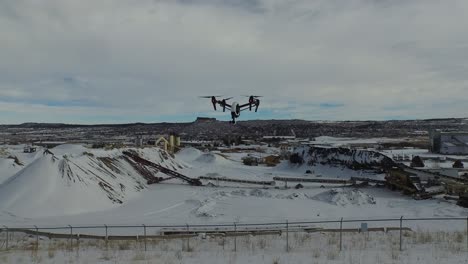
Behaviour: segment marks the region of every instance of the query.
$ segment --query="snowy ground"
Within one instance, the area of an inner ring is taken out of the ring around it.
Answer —
[[[50,150],[52,155],[40,147],[36,153],[22,153],[23,146],[5,146],[0,149],[0,223],[9,227],[27,226],[52,227],[56,226],[119,225],[150,225],[242,223],[250,223],[308,221],[355,219],[442,217],[468,217],[468,210],[439,198],[421,201],[414,200],[397,192],[371,186],[357,189],[350,186],[306,183],[302,189],[289,188],[285,189],[282,183],[268,187],[218,181],[204,182],[205,186],[199,187],[190,186],[177,179],[170,180],[163,184],[147,185],[140,171],[136,170],[122,155],[122,150],[96,150],[74,145],[64,145]],[[334,235],[323,235],[320,239],[296,238],[304,243],[296,242],[294,252],[287,254],[281,251],[284,237],[266,239],[259,237],[239,238],[242,243],[237,254],[222,248],[217,241],[208,243],[204,240],[189,252],[182,251],[181,246],[185,241],[175,241],[171,243],[155,243],[153,251],[144,253],[129,246],[111,251],[103,251],[101,246],[83,244],[79,251],[69,252],[65,250],[44,248],[34,253],[14,250],[0,253],[0,263],[27,263],[40,260],[45,263],[86,263],[105,262],[112,263],[145,262],[180,263],[428,263],[466,263],[466,250],[463,255],[459,245],[452,241],[443,241],[407,244],[404,252],[395,251],[394,236],[372,235],[370,242],[357,235],[348,235],[347,250],[338,254]],[[354,171],[343,167],[326,165],[308,166],[292,166],[284,162],[275,167],[251,167],[242,165],[241,158],[247,153],[204,153],[195,149],[184,149],[174,157],[170,157],[157,148],[137,149],[141,156],[191,177],[207,176],[254,180],[272,181],[274,176],[348,179],[353,176],[382,179],[383,175],[370,171]],[[411,229],[453,232],[466,230],[466,222],[404,222]],[[140,227],[137,231],[109,230],[109,235],[141,233]],[[398,226],[398,222],[369,223],[369,227]],[[253,155],[265,155],[276,150],[269,148]],[[358,228],[360,223],[348,223],[344,228]],[[337,223],[332,224],[319,227],[328,228],[337,228]],[[232,241],[228,241],[226,247],[232,248]],[[311,170],[312,174],[305,174],[306,170]],[[94,233],[102,234],[102,228]]]
[[[90,177],[86,188],[81,185],[67,181],[62,185],[55,183],[65,181],[48,155],[44,157],[41,150],[34,154],[36,158],[24,159],[25,166],[16,174],[7,178],[0,186],[0,196],[5,198],[0,201],[0,220],[2,224],[10,226],[36,225],[43,227],[70,225],[104,225],[179,224],[253,222],[326,220],[366,218],[427,217],[468,217],[468,210],[441,199],[418,201],[383,188],[369,187],[357,189],[347,186],[324,184],[304,184],[304,189],[284,188],[281,182],[277,187],[268,187],[219,182],[222,186],[193,187],[174,179],[165,184],[146,185],[145,180],[137,181],[139,177],[128,164],[120,160],[118,170],[128,175],[122,178],[99,163],[97,157],[102,156],[117,158],[122,150],[107,151],[86,149],[80,146],[69,145],[51,149],[57,158],[68,154],[67,158],[81,167],[72,167],[72,172],[83,178]],[[383,175],[367,172],[354,171],[345,168],[320,165],[312,167],[306,166],[291,166],[286,162],[272,168],[263,166],[253,167],[245,166],[234,158],[226,158],[215,153],[203,153],[195,149],[185,149],[174,158],[162,159],[159,152],[151,149],[140,150],[142,155],[166,166],[171,166],[180,172],[192,177],[198,177],[203,175],[244,179],[271,180],[276,176],[331,178],[348,179],[352,176],[372,177],[381,179]],[[123,200],[122,204],[112,202],[95,184],[96,176],[100,179],[104,177],[111,187],[123,183],[128,188],[117,193]],[[94,158],[82,153],[86,151],[94,154]],[[314,174],[304,174],[307,169],[313,170]],[[142,189],[134,189],[138,182],[142,185]],[[82,172],[79,168],[85,168],[87,172]],[[17,156],[21,159],[21,154],[17,151]],[[219,183],[211,181],[215,185]]]
[[[351,144],[373,144],[390,143],[403,142],[411,140],[412,139],[406,138],[351,138],[339,137],[319,136],[321,137],[316,137],[314,141],[313,140],[314,145],[325,145],[334,147],[338,147],[347,146]]]

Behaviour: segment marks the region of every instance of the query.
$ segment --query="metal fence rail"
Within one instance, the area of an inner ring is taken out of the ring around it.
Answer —
[[[79,243],[80,239],[92,239],[108,241],[113,240],[124,240],[143,241],[145,252],[147,249],[147,240],[182,239],[186,239],[189,246],[189,239],[202,235],[228,237],[233,237],[234,241],[234,250],[237,250],[236,238],[239,236],[254,235],[285,235],[286,250],[289,251],[289,233],[296,232],[304,232],[311,233],[315,232],[332,233],[339,233],[339,250],[343,251],[343,233],[356,232],[390,232],[395,231],[399,232],[399,250],[403,251],[403,232],[406,231],[412,232],[412,229],[403,225],[412,222],[422,222],[445,221],[466,223],[466,246],[468,251],[468,217],[418,218],[405,218],[402,216],[398,218],[370,219],[346,219],[319,221],[309,221],[258,223],[244,223],[240,222],[216,224],[154,225],[122,225],[78,226],[51,226],[47,227],[29,226],[21,226],[9,227],[4,225],[0,228],[0,232],[6,234],[2,248],[8,250],[12,233],[24,233],[35,237],[37,248],[39,245],[40,237],[46,237],[50,239],[68,239],[72,248],[74,239]],[[393,226],[387,226],[367,227],[367,223],[385,223],[393,223]],[[354,228],[344,227],[344,224],[349,224],[352,223],[362,223],[361,228]],[[319,225],[330,225],[337,224],[336,228],[324,228]],[[123,230],[131,234],[118,234],[117,230]],[[148,228],[158,232],[155,234],[148,234]]]

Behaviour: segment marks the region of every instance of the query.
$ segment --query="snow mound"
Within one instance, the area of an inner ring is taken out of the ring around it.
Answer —
[[[195,161],[205,163],[214,163],[217,159],[216,155],[211,153],[206,153],[199,156],[199,157],[195,159]]]
[[[312,199],[309,196],[309,195],[303,193],[297,192],[299,193],[294,192],[296,193],[288,194],[290,195],[280,194],[276,195],[275,198],[280,199],[288,199],[292,200],[301,199]]]
[[[181,159],[182,160],[190,162],[198,158],[202,153],[201,151],[195,148],[189,147],[183,149],[176,154],[177,158]]]
[[[312,199],[321,201],[336,205],[342,206],[344,207],[350,205],[356,205],[358,206],[363,205],[376,204],[374,197],[359,190],[355,189],[334,189],[324,192],[312,197]]]
[[[240,190],[235,190],[231,192],[231,195],[239,196],[243,196],[242,197],[248,196],[247,190],[243,189],[238,189]]]
[[[259,189],[255,189],[251,191],[250,191],[249,195],[254,197],[267,198],[271,198],[272,196],[273,195],[269,192],[264,190]]]
[[[219,155],[212,153],[203,153],[205,154],[201,154],[198,158],[195,159],[196,162],[210,164],[217,165],[225,163],[227,160],[223,157]]]
[[[22,169],[25,166],[14,162],[16,161],[12,158],[0,158],[0,183],[4,182],[5,181],[10,177]]]
[[[147,187],[146,181],[144,172],[151,174],[157,173],[149,168],[145,170],[139,169],[122,154],[123,150],[104,150],[84,149],[80,146],[61,146],[57,151],[62,155],[57,155],[48,149],[38,154],[39,157],[0,184],[0,210],[18,215],[32,217],[52,216],[84,213],[109,209],[117,206],[134,197]],[[168,168],[175,169],[182,166],[162,149],[134,149],[139,155]]]
[[[213,199],[207,199],[202,202],[201,201],[200,207],[198,207],[195,211],[196,216],[201,217],[216,217],[216,215],[211,213],[210,213],[214,208],[216,205],[216,201]]]
[[[270,191],[259,189],[254,189],[249,192],[246,190],[235,190],[229,193],[224,194],[224,196],[232,196],[251,197],[264,198],[285,199],[291,200],[302,199],[312,199],[310,196],[304,193],[299,192],[295,192],[290,194],[284,193],[286,194],[278,194],[274,195],[269,192]]]
[[[87,148],[81,145],[75,144],[64,144],[55,147],[49,150],[52,152],[57,156],[68,155],[68,156],[75,155],[79,155],[84,152],[88,150]]]

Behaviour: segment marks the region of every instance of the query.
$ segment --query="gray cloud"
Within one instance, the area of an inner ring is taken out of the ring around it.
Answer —
[[[333,0],[229,1],[196,0],[174,1],[69,1],[49,0],[39,1],[0,1],[0,58],[0,104],[11,109],[8,116],[0,114],[0,122],[42,121],[37,109],[44,115],[53,113],[58,105],[74,102],[58,117],[59,121],[86,120],[98,108],[105,122],[115,114],[139,122],[139,116],[152,115],[155,122],[163,116],[187,115],[193,112],[209,113],[209,106],[205,101],[197,99],[196,95],[215,94],[235,95],[252,93],[267,95],[262,105],[266,111],[294,118],[321,119],[384,119],[390,116],[426,117],[467,116],[459,103],[433,108],[440,101],[449,102],[468,97],[467,57],[468,38],[465,33],[468,23],[468,2],[451,0],[442,2],[433,0],[390,1],[364,0],[342,1]],[[344,104],[340,107],[322,109],[316,106],[330,102]],[[294,110],[284,102],[295,102]],[[409,106],[399,110],[398,105]]]
[[[222,1],[216,0],[177,0],[176,2],[183,4],[198,5],[208,5],[224,7],[228,7],[237,8],[250,12],[255,12],[262,13],[266,11],[261,1],[259,0],[226,0]]]

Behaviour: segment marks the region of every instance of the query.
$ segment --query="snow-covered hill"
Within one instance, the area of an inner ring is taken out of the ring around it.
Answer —
[[[23,149],[25,145],[8,145],[0,147],[0,184],[16,173],[21,170],[30,163],[36,159],[40,156],[43,150],[41,147],[38,147],[38,151],[34,153],[24,153]]]
[[[44,216],[74,214],[108,209],[114,207],[135,196],[147,187],[145,176],[121,153],[125,150],[94,150],[75,145],[64,145],[50,150],[43,150],[36,154],[36,159],[24,166],[0,185],[0,209],[14,214],[33,216]],[[185,168],[184,164],[178,162],[161,149],[151,148],[146,149],[134,149],[140,156],[174,170]],[[2,168],[13,166],[9,160],[2,160]],[[147,168],[150,173],[156,174],[158,172]]]

